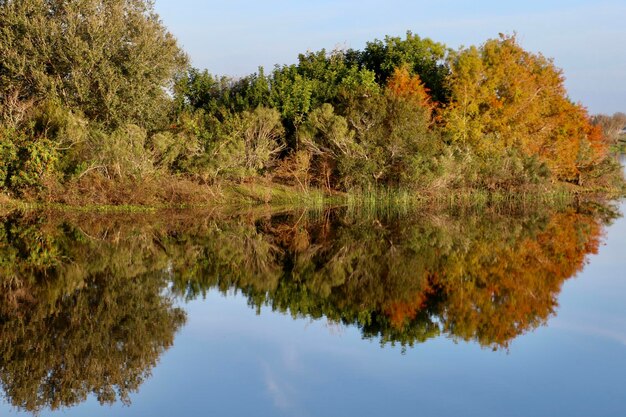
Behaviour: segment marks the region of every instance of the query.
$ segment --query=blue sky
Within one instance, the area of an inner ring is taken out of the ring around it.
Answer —
[[[339,47],[362,48],[367,41],[387,35],[402,35],[408,30],[444,43],[454,48],[464,45],[478,44],[499,34],[517,32],[521,44],[526,48],[553,58],[557,66],[563,68],[570,97],[585,104],[592,113],[626,111],[626,1],[550,0],[527,0],[523,2],[442,0],[429,2],[392,0],[381,1],[365,0],[282,0],[258,1],[244,0],[212,1],[190,0],[156,0],[156,8],[165,23],[191,57],[194,66],[209,69],[212,73],[239,76],[254,72],[260,64],[269,69],[275,64],[294,63],[299,52]]]

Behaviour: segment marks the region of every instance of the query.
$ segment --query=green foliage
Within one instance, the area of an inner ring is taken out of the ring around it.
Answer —
[[[338,50],[333,51],[329,53],[323,49],[322,50],[299,55],[298,64],[294,67],[298,74],[312,83],[311,109],[316,108],[325,103],[336,104],[342,96],[352,94],[356,88],[363,93],[377,92],[379,88],[375,79],[375,73],[366,69],[362,69],[346,60],[346,52]]]
[[[259,107],[252,111],[245,111],[241,113],[227,114],[222,122],[214,118],[208,122],[210,130],[207,134],[207,141],[205,145],[205,153],[196,162],[194,169],[197,173],[204,174],[213,179],[218,178],[242,179],[246,177],[260,174],[273,164],[284,147],[284,129],[282,125],[280,115],[277,110]]]
[[[17,132],[6,129],[0,133],[1,140],[0,145],[0,187],[21,195],[40,190],[45,179],[54,177],[59,159],[59,154],[54,143],[44,137],[35,137],[34,139],[25,132]]]
[[[431,123],[429,115],[424,109],[413,102],[386,91],[377,95],[350,97],[344,104],[346,118],[349,122],[350,128],[354,130],[356,139],[362,150],[362,159],[350,161],[353,166],[344,168],[344,172],[352,176],[351,186],[365,187],[371,184],[386,184],[390,185],[413,184],[416,178],[415,164],[418,160],[431,157],[438,149],[440,145],[435,132],[430,129]]]
[[[448,93],[446,85],[446,80],[449,70],[445,61],[449,51],[444,44],[435,42],[428,38],[421,38],[408,31],[404,39],[398,37],[386,36],[384,40],[375,40],[368,43],[363,51],[350,51],[348,55],[351,61],[357,62],[361,66],[374,72],[380,84],[385,84],[388,78],[392,76],[395,69],[407,64],[415,74],[419,75],[435,100],[439,102],[447,102]]]
[[[58,160],[58,155],[52,142],[44,138],[33,141],[29,141],[19,149],[18,154],[19,163],[13,168],[13,174],[10,179],[10,184],[13,189],[24,190],[30,188],[36,188],[42,186],[42,181],[45,177],[54,175],[56,170],[55,166]]]
[[[296,65],[275,68],[271,82],[271,87],[270,104],[279,111],[284,119],[289,121],[294,128],[302,123],[306,115],[312,108],[315,85],[314,81],[300,74]]]
[[[165,91],[175,73],[183,69],[186,59],[172,35],[166,30],[153,10],[152,2],[144,0],[91,0],[64,2],[46,0],[0,1],[0,54],[3,58],[0,64],[0,96],[4,106],[8,97],[15,97],[22,102],[58,99],[63,106],[82,112],[88,118],[110,126],[133,123],[150,129],[163,124],[162,115],[167,112],[168,98]]]
[[[115,130],[110,134],[96,131],[92,132],[88,140],[91,165],[90,169],[96,169],[109,178],[115,178],[122,179],[131,177],[139,179],[151,173],[154,169],[152,161],[145,147],[147,138],[147,132],[139,126],[128,124]]]
[[[526,156],[513,149],[508,151],[503,154],[499,153],[477,155],[474,151],[468,148],[454,147],[448,147],[443,154],[433,159],[430,164],[431,171],[422,176],[425,182],[426,190],[465,189],[488,190],[492,191],[501,190],[508,190],[533,184],[547,184],[550,173],[546,165],[534,156]]]
[[[174,173],[186,171],[194,159],[202,154],[202,148],[197,137],[184,131],[177,132],[165,131],[152,135],[148,140],[148,147],[151,151],[151,158],[156,168],[162,169],[165,173],[172,172]]]
[[[481,45],[450,52],[444,45],[408,32],[405,38],[389,37],[368,43],[362,51],[323,50],[298,55],[297,64],[276,66],[267,75],[261,66],[256,73],[238,79],[187,67],[185,58],[147,0],[87,0],[63,2],[48,0],[0,1],[0,188],[9,195],[65,201],[65,195],[100,189],[102,198],[127,198],[119,190],[137,190],[143,181],[170,182],[171,195],[190,196],[191,184],[212,186],[221,180],[248,181],[262,177],[309,192],[311,183],[327,192],[350,191],[364,195],[394,188],[427,193],[447,187],[489,190],[515,189],[548,183],[548,179],[571,182],[590,189],[619,189],[619,168],[607,162],[607,145],[620,146],[611,136],[622,118],[597,116],[593,126],[584,108],[567,100],[561,73],[548,58],[522,50],[513,36],[490,40]]]
[[[57,101],[48,100],[33,108],[25,121],[32,127],[32,137],[46,137],[58,151],[59,159],[57,166],[57,173],[60,178],[67,178],[80,173],[88,162],[89,155],[85,155],[83,150],[90,134],[96,123],[91,123],[79,112],[73,111],[62,105]]]
[[[210,74],[207,70],[201,71],[191,67],[187,72],[177,78],[174,88],[176,108],[180,111],[193,111],[197,109],[203,109],[207,114],[222,118],[227,112],[239,112],[253,109],[262,105],[267,105],[269,98],[268,81],[261,67],[258,74],[254,74],[240,79],[234,79],[224,76],[220,77]]]
[[[8,180],[9,180],[11,172],[11,167],[16,159],[17,157],[17,151],[16,147],[12,141],[8,140],[6,133],[0,133],[1,137],[0,144],[0,189],[8,188],[9,184]]]
[[[363,150],[355,140],[355,132],[349,129],[345,118],[335,114],[332,105],[326,103],[312,111],[299,133],[299,140],[302,147],[313,156],[310,160],[311,166],[311,174],[319,186],[324,186],[329,189],[335,188],[341,179],[346,179],[344,169],[355,161],[363,157]]]

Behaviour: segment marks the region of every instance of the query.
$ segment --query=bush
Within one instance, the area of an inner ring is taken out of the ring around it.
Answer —
[[[515,150],[510,150],[500,153],[482,154],[478,155],[472,148],[464,148],[456,146],[450,146],[442,154],[433,160],[431,172],[423,172],[422,186],[433,190],[449,188],[448,189],[470,188],[492,190],[511,189],[528,185],[538,184],[547,180],[551,174],[548,167],[535,156],[526,156]]]
[[[350,169],[345,169],[364,156],[363,150],[355,141],[355,132],[349,129],[347,121],[344,117],[335,114],[332,105],[326,103],[312,111],[299,132],[298,139],[301,145],[311,156],[311,176],[316,183],[329,189],[335,188],[339,183],[350,184],[352,181]]]
[[[17,150],[13,142],[9,141],[5,134],[0,133],[0,188],[8,188],[8,181],[10,174],[10,168],[14,163],[17,157]]]
[[[195,135],[182,131],[179,132],[166,131],[153,134],[148,140],[148,147],[151,154],[151,158],[156,168],[165,172],[177,173],[186,171],[194,158],[201,154],[202,148],[198,139]]]
[[[219,177],[223,178],[240,180],[247,177],[261,174],[268,168],[274,165],[276,159],[284,148],[284,136],[285,132],[281,122],[280,114],[277,110],[263,107],[259,107],[252,112],[247,111],[237,114],[227,114],[222,122],[213,117],[209,119],[207,136],[205,147],[205,154],[197,158],[190,169],[194,172],[213,180]]]
[[[272,173],[272,179],[284,184],[294,186],[298,186],[300,190],[305,192],[309,189],[311,178],[310,172],[311,166],[311,153],[307,150],[298,150],[300,151],[293,152],[279,162],[276,168]]]
[[[46,138],[42,137],[32,139],[23,133],[17,133],[6,130],[0,134],[2,141],[0,145],[0,186],[17,195],[21,195],[42,189],[44,180],[51,177],[55,176],[59,155],[54,143]]]
[[[145,147],[147,136],[146,131],[138,126],[132,124],[128,124],[108,134],[101,131],[92,131],[87,140],[90,165],[83,173],[93,170],[97,170],[109,179],[142,178],[149,174],[154,172],[154,165]]]
[[[415,180],[415,162],[430,158],[440,152],[442,143],[432,129],[431,109],[426,91],[417,77],[407,83],[401,82],[396,78],[408,75],[397,71],[390,80],[387,88],[379,94],[353,95],[344,100],[343,106],[350,129],[355,130],[355,139],[362,150],[363,156],[360,161],[349,161],[351,165],[344,168],[344,175],[349,173],[354,176],[352,186],[365,187],[373,184],[394,186],[412,184]],[[414,91],[405,91],[406,86],[417,89]]]

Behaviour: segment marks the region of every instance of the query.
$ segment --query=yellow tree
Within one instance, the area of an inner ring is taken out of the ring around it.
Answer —
[[[451,140],[469,145],[480,153],[497,153],[507,149],[515,148],[527,155],[535,155],[545,162],[557,178],[563,180],[573,180],[578,178],[581,170],[600,161],[606,153],[606,146],[600,133],[592,127],[586,110],[568,99],[561,70],[555,67],[552,61],[539,54],[533,54],[521,48],[514,37],[501,35],[499,39],[489,40],[481,46],[464,49],[454,55],[450,63],[451,73],[448,80],[451,97],[450,103],[441,113]]]

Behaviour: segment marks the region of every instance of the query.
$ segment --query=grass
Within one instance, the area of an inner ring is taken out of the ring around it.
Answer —
[[[289,205],[313,207],[324,206],[334,201],[335,197],[317,189],[312,189],[305,191],[296,188],[278,184],[271,184],[252,183],[248,184],[231,184],[224,189],[224,199],[228,202],[236,202],[236,204],[250,205],[261,204],[278,205],[280,206]]]
[[[569,190],[565,187],[546,188],[542,187],[525,187],[520,189],[510,190],[456,189],[432,192],[425,191],[417,192],[407,189],[394,189],[382,188],[362,192],[358,191],[347,194],[345,204],[350,207],[361,208],[371,208],[384,207],[409,208],[422,206],[435,207],[464,207],[481,208],[496,205],[530,205],[561,206],[570,204],[577,198],[573,190]]]
[[[540,206],[561,207],[583,200],[601,199],[605,200],[616,199],[624,196],[624,190],[611,190],[599,188],[585,188],[570,184],[554,184],[546,186],[526,186],[511,190],[499,189],[493,190],[468,188],[462,189],[415,190],[406,188],[378,187],[365,190],[354,190],[344,193],[334,192],[330,193],[320,189],[312,188],[305,190],[299,188],[263,181],[243,183],[224,182],[213,186],[204,186],[186,191],[180,196],[193,195],[189,202],[185,202],[185,198],[170,199],[148,198],[144,201],[127,203],[122,200],[110,203],[100,201],[92,202],[87,198],[81,200],[56,202],[53,198],[44,203],[36,200],[17,200],[0,193],[0,214],[16,210],[50,209],[54,210],[105,213],[137,213],[168,209],[183,209],[196,208],[213,209],[218,208],[222,211],[237,212],[263,206],[269,207],[274,211],[299,209],[320,210],[333,206],[345,206],[352,210],[382,212],[389,210],[396,212],[407,211],[422,207],[430,209],[457,207],[478,209],[495,206],[536,207]],[[204,197],[198,193],[207,193]]]

